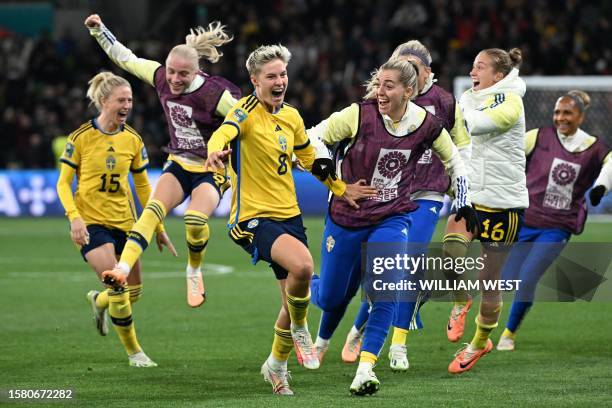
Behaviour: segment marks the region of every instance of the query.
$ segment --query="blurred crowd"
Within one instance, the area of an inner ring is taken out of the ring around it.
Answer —
[[[413,38],[421,40],[433,52],[433,68],[440,85],[451,90],[454,76],[467,76],[474,57],[480,49],[492,47],[510,48],[517,46],[523,50],[523,75],[610,75],[612,70],[612,2],[584,0],[400,0],[275,0],[236,4],[232,2],[186,2],[156,35],[138,38],[123,38],[121,27],[113,26],[112,16],[101,17],[120,40],[139,56],[163,62],[169,49],[183,40],[190,27],[220,19],[235,36],[235,40],[223,47],[224,56],[218,64],[203,63],[203,69],[210,73],[225,76],[242,87],[244,93],[252,91],[244,64],[246,57],[256,46],[266,43],[283,43],[294,53],[289,68],[288,102],[299,108],[308,128],[333,112],[362,97],[362,85],[373,69],[385,61],[397,44]],[[116,69],[93,40],[79,44],[69,33],[53,37],[47,32],[36,38],[25,38],[0,29],[0,168],[49,168],[55,165],[51,145],[55,138],[69,133],[94,114],[85,98],[86,82],[101,69],[113,70],[131,81],[135,97],[134,110],[128,122],[144,136],[153,166],[160,167],[164,156],[160,149],[168,140],[162,111],[153,88]],[[80,21],[75,23],[75,30],[85,30]]]

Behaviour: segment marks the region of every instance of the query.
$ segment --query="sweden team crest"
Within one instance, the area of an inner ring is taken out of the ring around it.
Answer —
[[[112,171],[115,168],[116,164],[116,159],[111,155],[109,155],[106,160],[106,166],[108,169]]]
[[[327,237],[326,242],[326,248],[328,253],[332,251],[334,247],[335,243],[335,241],[334,239],[331,235]]]
[[[282,135],[280,135],[279,138],[279,144],[283,152],[285,152],[287,149],[287,139]]]

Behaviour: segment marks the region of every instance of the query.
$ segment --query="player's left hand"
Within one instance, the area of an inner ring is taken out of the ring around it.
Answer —
[[[176,257],[178,256],[177,252],[169,237],[165,231],[163,231],[156,234],[156,241],[159,251],[162,252],[164,246],[166,246],[173,256]]]
[[[334,161],[329,158],[319,158],[314,160],[311,171],[311,173],[321,181],[325,181],[329,176],[333,181],[337,180],[337,174],[336,176]]]
[[[465,205],[457,210],[455,217],[456,222],[460,221],[461,219],[465,219],[467,231],[475,235],[478,235],[478,227],[479,223],[477,214],[473,207],[469,205]]]
[[[225,150],[209,153],[206,161],[204,167],[206,171],[216,171],[225,168],[223,161],[227,159],[231,153],[232,149]]]
[[[367,184],[364,179],[361,179],[355,183],[351,184],[347,184],[345,192],[342,196],[349,204],[352,208],[359,209],[359,204],[358,206],[357,201],[364,199],[368,199],[373,198],[378,196],[378,192],[377,188]]]
[[[296,159],[292,161],[292,169],[296,169],[302,172],[307,171],[302,165],[300,161]]]
[[[605,186],[601,185],[597,185],[592,188],[589,193],[589,197],[592,205],[595,206],[599,205],[603,196],[605,195],[606,190]]]

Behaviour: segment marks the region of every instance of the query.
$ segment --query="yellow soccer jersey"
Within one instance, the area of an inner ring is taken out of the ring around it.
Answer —
[[[148,159],[145,147],[141,138],[134,129],[126,125],[116,134],[105,134],[97,128],[95,119],[84,124],[70,135],[63,154],[59,161],[75,169],[78,181],[74,200],[76,208],[86,224],[99,224],[127,231],[131,228],[137,218],[133,198],[128,179],[129,172],[137,173],[143,172],[148,164]]]
[[[232,185],[232,205],[230,217],[230,224],[257,217],[264,217],[282,220],[301,214],[298,206],[292,172],[292,156],[293,152],[307,169],[311,167],[314,159],[314,149],[311,145],[305,131],[303,120],[296,109],[284,103],[277,113],[270,113],[264,108],[255,95],[250,95],[239,100],[227,115],[224,123],[212,136],[208,144],[209,152],[220,151],[229,141],[232,149],[229,171]]]

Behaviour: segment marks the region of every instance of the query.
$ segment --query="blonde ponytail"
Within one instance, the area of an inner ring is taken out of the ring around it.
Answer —
[[[195,28],[192,28],[186,38],[185,44],[190,47],[196,50],[198,58],[205,58],[212,63],[216,63],[223,54],[217,48],[233,40],[233,36],[228,35],[225,31],[226,26],[217,21],[210,23],[206,29],[200,26]]]

